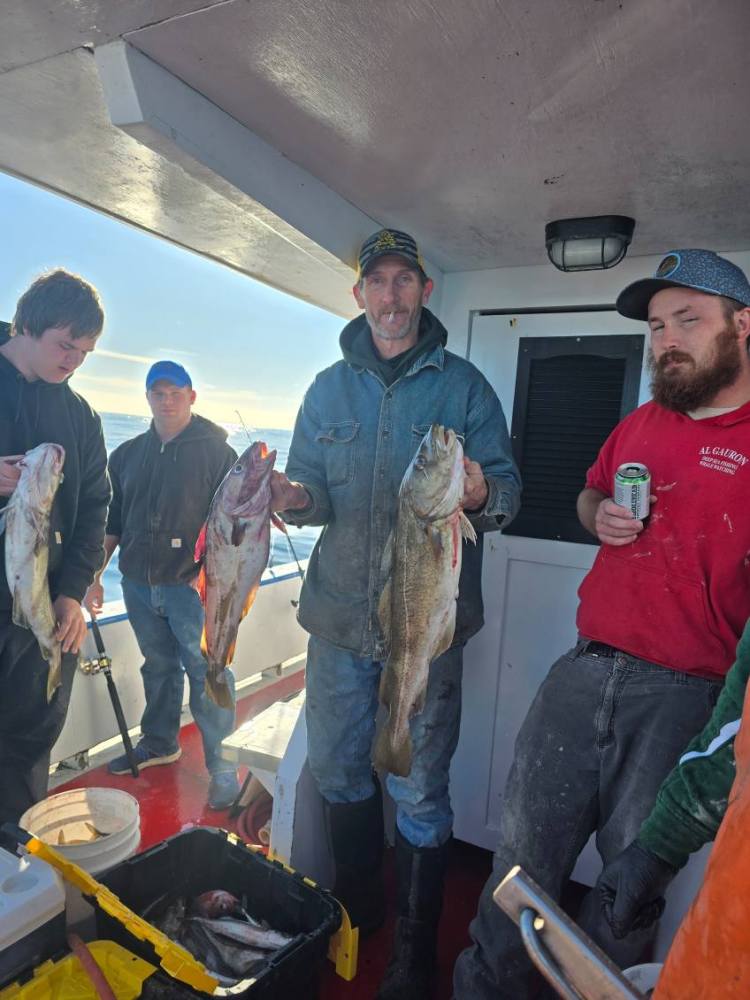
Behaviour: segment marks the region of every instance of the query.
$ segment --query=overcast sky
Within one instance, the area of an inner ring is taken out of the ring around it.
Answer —
[[[196,411],[222,423],[237,423],[236,409],[249,426],[291,428],[302,395],[316,372],[339,358],[338,337],[344,320],[240,274],[61,197],[0,173],[0,274],[0,319],[11,320],[18,297],[40,271],[59,265],[81,274],[99,288],[107,318],[96,352],[75,375],[71,385],[99,410],[147,415],[143,384],[147,367],[157,358],[170,358],[186,365],[198,394]]]

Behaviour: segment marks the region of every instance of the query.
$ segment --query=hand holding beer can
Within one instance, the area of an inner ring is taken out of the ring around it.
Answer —
[[[650,507],[651,483],[651,476],[646,466],[641,463],[629,462],[619,466],[615,474],[614,489],[614,499],[616,504],[629,509],[635,518],[642,521],[648,516]]]

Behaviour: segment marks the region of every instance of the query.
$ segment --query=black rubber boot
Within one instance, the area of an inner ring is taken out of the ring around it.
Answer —
[[[384,842],[382,796],[378,780],[374,776],[375,792],[371,797],[361,802],[334,804],[325,802],[328,838],[335,865],[335,881],[332,892],[347,910],[353,927],[358,927],[363,937],[383,925],[385,914],[385,901],[382,869]]]
[[[428,1000],[432,997],[436,970],[436,951],[438,927],[442,906],[444,877],[448,852],[448,844],[435,848],[417,848],[410,844],[396,829],[397,918],[393,953],[375,1000]]]

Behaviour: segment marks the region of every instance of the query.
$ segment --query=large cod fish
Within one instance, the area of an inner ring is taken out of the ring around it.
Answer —
[[[51,600],[48,577],[50,517],[55,496],[62,480],[65,451],[60,444],[44,443],[27,452],[17,465],[21,471],[20,478],[0,518],[0,529],[5,531],[5,558],[6,576],[13,601],[12,619],[16,625],[30,629],[38,641],[42,655],[49,664],[47,695],[49,701],[61,682],[61,642],[55,638],[57,623]]]
[[[433,423],[405,474],[399,490],[397,522],[383,560],[390,562],[391,570],[379,604],[380,625],[389,644],[389,655],[381,676],[380,701],[389,708],[389,717],[377,740],[374,762],[396,775],[406,776],[410,773],[412,749],[408,720],[424,708],[430,664],[450,647],[454,637],[457,593],[462,560],[462,537],[476,541],[476,533],[460,507],[464,489],[463,447],[454,431]]]
[[[225,668],[232,662],[239,625],[254,602],[270,552],[271,504],[270,481],[277,452],[269,452],[264,442],[254,442],[240,457],[224,478],[213,499],[206,523],[196,544],[195,559],[202,563],[197,587],[206,613],[201,646],[208,663],[206,685],[209,696],[221,707],[233,708],[234,699],[226,678]]]

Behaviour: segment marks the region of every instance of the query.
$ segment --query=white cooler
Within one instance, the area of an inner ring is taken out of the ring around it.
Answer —
[[[28,855],[21,858],[0,848],[0,988],[49,958],[65,946],[65,893],[62,879],[49,865],[37,858]]]

